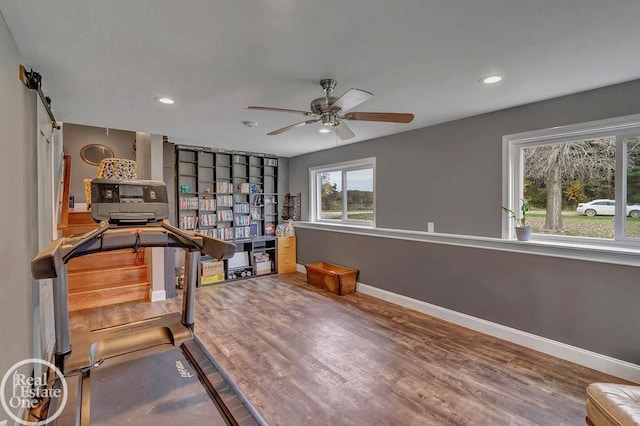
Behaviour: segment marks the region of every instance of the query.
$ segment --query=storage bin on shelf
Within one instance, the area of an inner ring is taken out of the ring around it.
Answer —
[[[356,289],[356,285],[358,270],[342,266],[324,262],[317,262],[305,265],[307,274],[307,282],[316,287],[338,295],[344,295],[354,293]]]
[[[202,270],[201,277],[201,285],[212,284],[219,282],[224,281],[225,276],[224,269],[224,261],[203,261],[201,265]]]
[[[270,274],[272,271],[272,262],[270,257],[267,252],[254,252],[253,257],[254,271],[254,275],[261,275]]]

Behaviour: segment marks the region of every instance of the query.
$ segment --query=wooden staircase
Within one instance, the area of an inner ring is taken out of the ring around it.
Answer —
[[[69,310],[75,311],[137,300],[149,300],[150,288],[147,272],[147,266],[144,260],[144,249],[140,249],[137,255],[129,249],[97,253],[73,259],[68,264]],[[89,211],[71,211],[69,215],[69,223],[63,234],[66,236],[86,232],[96,228],[97,224],[92,219]]]

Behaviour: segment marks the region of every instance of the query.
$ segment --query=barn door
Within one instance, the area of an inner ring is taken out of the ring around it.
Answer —
[[[59,169],[62,158],[62,131],[53,129],[48,115],[41,102],[38,102],[36,127],[37,135],[37,147],[36,151],[37,163],[38,245],[40,251],[58,236],[57,225],[58,196],[57,192],[59,187],[55,177],[59,175]],[[55,332],[54,323],[52,282],[50,278],[46,280],[34,281],[33,295],[34,357],[51,361],[55,344]]]

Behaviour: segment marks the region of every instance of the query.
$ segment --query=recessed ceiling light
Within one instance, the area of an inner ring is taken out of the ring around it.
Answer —
[[[491,75],[493,76],[488,76],[481,79],[480,81],[485,84],[494,84],[500,82],[502,79],[502,77],[498,75]]]
[[[319,128],[318,133],[329,133],[332,131],[328,128],[324,127],[320,129]]]
[[[173,99],[165,97],[163,97],[158,99],[159,102],[165,104],[173,104],[176,102]]]

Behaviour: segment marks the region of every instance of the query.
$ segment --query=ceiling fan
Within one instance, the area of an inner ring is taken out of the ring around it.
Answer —
[[[318,122],[322,122],[325,127],[334,129],[340,139],[345,140],[355,137],[353,132],[346,124],[344,120],[410,123],[415,115],[407,113],[367,112],[348,112],[349,110],[370,99],[373,95],[366,91],[353,87],[340,97],[329,96],[337,84],[336,80],[330,79],[321,79],[320,84],[325,92],[325,96],[312,100],[310,107],[311,111],[294,110],[279,108],[256,106],[248,106],[247,109],[293,113],[314,118],[267,133],[270,135],[276,135],[297,128]]]

